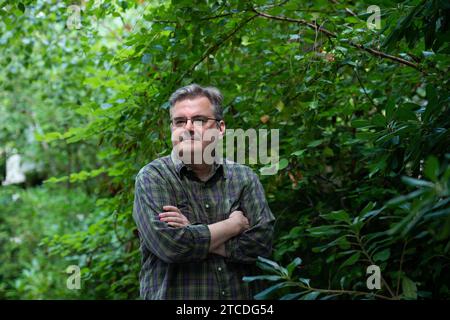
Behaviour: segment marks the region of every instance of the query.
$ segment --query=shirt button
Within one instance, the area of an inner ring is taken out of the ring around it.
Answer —
[[[224,291],[221,292],[223,296],[224,295],[227,293]]]
[[[209,207],[209,204],[205,204],[205,208],[208,209],[209,209],[210,205]]]
[[[217,268],[218,271],[222,271],[222,268],[220,267]]]

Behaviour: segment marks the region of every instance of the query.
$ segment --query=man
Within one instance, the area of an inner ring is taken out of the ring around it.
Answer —
[[[142,265],[140,276],[140,293],[142,299],[252,299],[260,290],[258,282],[247,283],[242,281],[243,276],[257,274],[261,272],[254,266],[258,256],[270,256],[271,252],[274,218],[268,206],[262,186],[257,176],[249,167],[216,157],[212,151],[212,162],[204,151],[209,150],[226,131],[221,105],[223,98],[218,89],[211,87],[204,88],[194,84],[176,90],[170,98],[170,112],[173,149],[171,155],[156,159],[142,168],[137,175],[133,216],[138,228],[141,243]],[[215,132],[209,139],[204,138],[208,132]]]

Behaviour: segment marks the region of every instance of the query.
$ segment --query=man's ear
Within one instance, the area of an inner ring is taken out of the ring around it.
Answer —
[[[218,124],[218,128],[221,136],[223,137],[225,133],[226,128],[225,123],[223,120],[219,120],[221,121]]]

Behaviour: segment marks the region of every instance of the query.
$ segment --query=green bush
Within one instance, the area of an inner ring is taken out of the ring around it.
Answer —
[[[79,265],[83,257],[59,257],[52,255],[51,249],[42,245],[41,241],[47,237],[63,239],[66,233],[76,232],[87,228],[92,217],[95,212],[95,201],[81,190],[77,189],[68,190],[57,187],[38,187],[25,190],[11,186],[0,188],[0,257],[0,299],[43,299],[80,298],[79,292],[67,289],[66,283],[68,276],[65,269],[71,264]]]
[[[83,289],[77,293],[80,298],[137,299],[138,293],[139,250],[132,213],[134,178],[139,169],[152,160],[171,152],[167,97],[178,87],[195,82],[219,87],[224,93],[225,118],[228,128],[280,129],[280,170],[275,176],[260,176],[271,208],[277,219],[274,259],[261,261],[259,266],[271,274],[245,280],[267,280],[268,289],[256,298],[373,298],[406,299],[449,298],[449,130],[449,6],[443,1],[380,1],[382,29],[367,29],[368,3],[331,3],[327,1],[183,1],[112,1],[87,2],[80,30],[65,27],[70,14],[64,3],[52,4],[42,1],[2,2],[1,47],[5,47],[0,72],[0,114],[5,115],[5,127],[0,132],[0,143],[42,162],[47,179],[45,190],[54,184],[62,188],[84,187],[78,196],[71,188],[67,192],[86,200],[92,213],[79,228],[60,229],[61,233],[44,234],[51,222],[37,219],[33,237],[51,257],[37,256],[33,263],[31,248],[19,263],[7,263],[1,275],[6,281],[0,292],[9,292],[9,297],[26,295],[24,285],[35,282],[35,297],[73,297],[62,288],[53,288],[58,271],[48,261],[73,262],[82,268]],[[366,290],[366,268],[373,263],[381,267],[382,287],[378,292]],[[23,134],[31,124],[36,141],[29,143]],[[8,238],[19,222],[2,224]],[[55,270],[51,280],[37,270]],[[6,240],[8,248],[0,254],[11,255],[14,250]],[[9,211],[13,206],[9,196],[4,200]],[[23,210],[33,207],[31,199]],[[262,165],[253,165],[256,172]]]

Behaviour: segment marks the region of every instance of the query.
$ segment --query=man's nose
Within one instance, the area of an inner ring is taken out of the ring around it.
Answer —
[[[191,119],[187,119],[186,126],[185,124],[185,129],[191,132],[194,132],[194,123]]]

